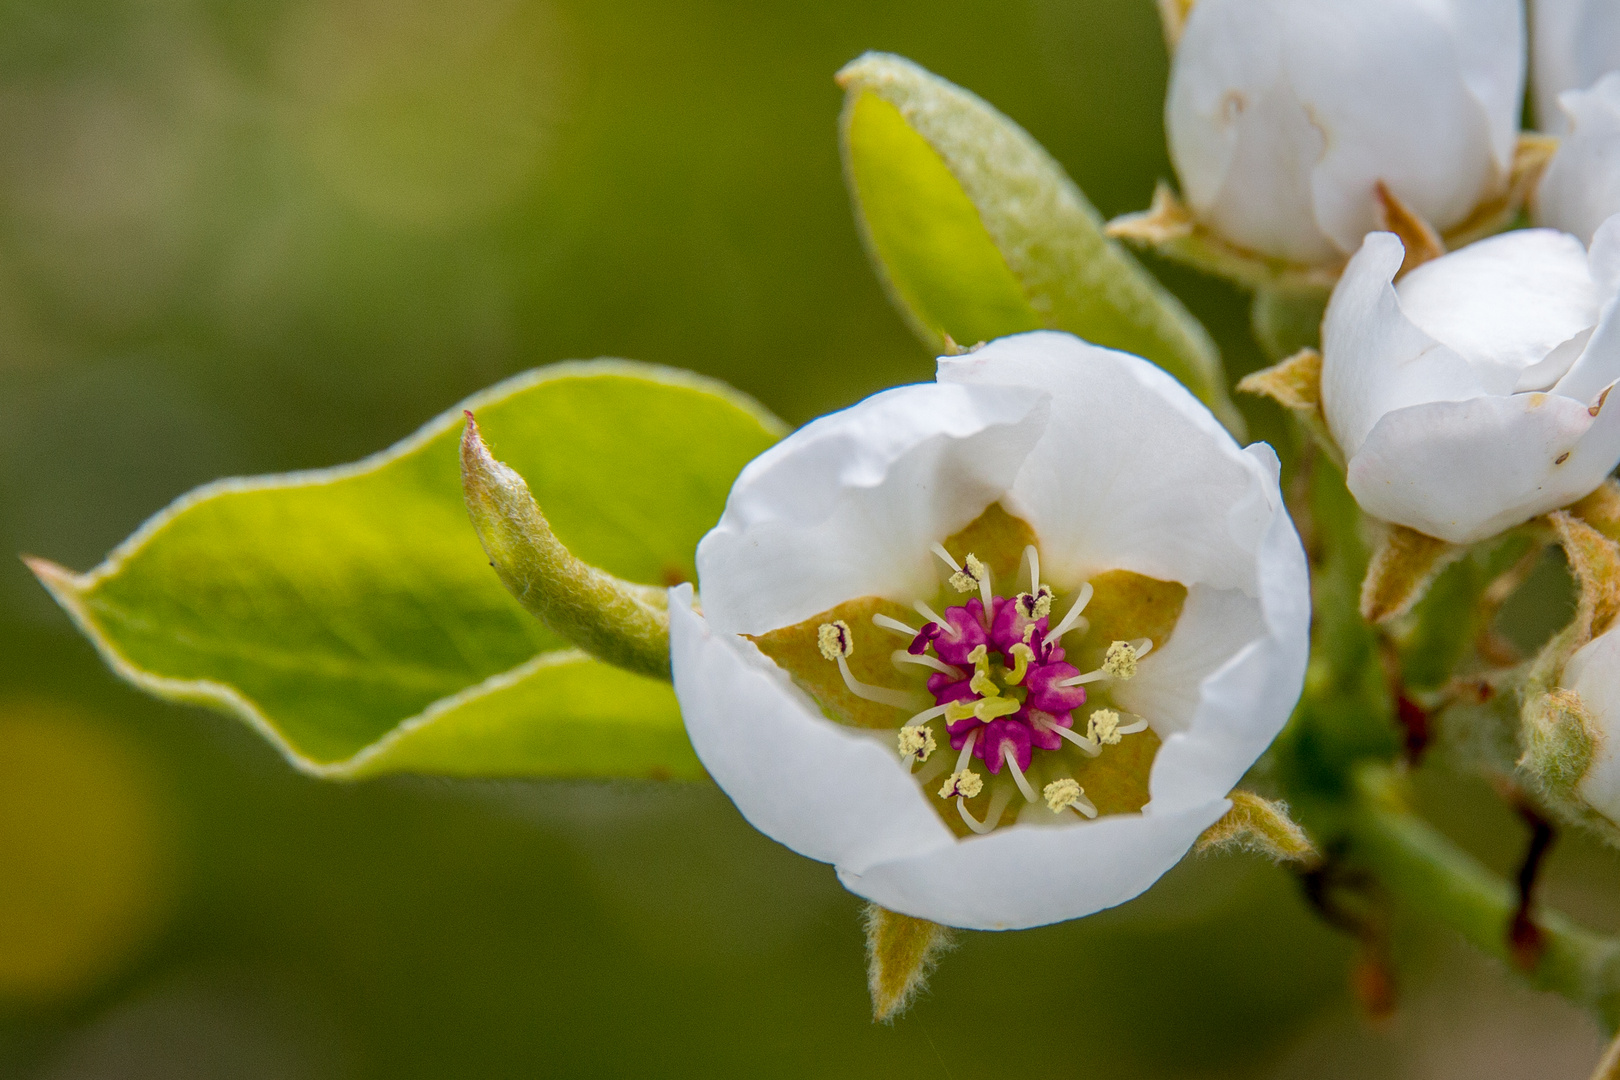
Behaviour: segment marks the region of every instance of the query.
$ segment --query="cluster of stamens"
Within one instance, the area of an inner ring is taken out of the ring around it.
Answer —
[[[926,621],[920,629],[880,613],[872,617],[874,625],[910,638],[908,646],[891,653],[896,666],[918,665],[931,670],[926,686],[935,703],[910,717],[898,732],[898,753],[915,767],[928,761],[940,744],[931,723],[942,720],[957,762],[937,792],[941,799],[954,799],[962,819],[975,833],[988,833],[1000,819],[1012,795],[1005,785],[995,790],[982,822],[965,805],[985,789],[984,778],[969,766],[976,757],[993,776],[1006,767],[1019,791],[1030,804],[1043,799],[1054,815],[1070,811],[1091,819],[1099,813],[1075,778],[1065,777],[1047,783],[1039,795],[1026,777],[1035,749],[1058,750],[1067,742],[1090,757],[1149,725],[1139,717],[1126,722],[1115,709],[1097,708],[1088,716],[1084,736],[1074,730],[1074,711],[1087,702],[1086,685],[1101,680],[1128,680],[1136,674],[1138,660],[1153,647],[1149,640],[1111,642],[1099,669],[1084,674],[1067,662],[1061,640],[1069,631],[1087,629],[1083,612],[1094,592],[1086,582],[1057,626],[1050,626],[1054,591],[1040,582],[1038,554],[1032,545],[1025,550],[1031,588],[1010,598],[995,595],[989,568],[971,553],[959,564],[941,544],[932,549],[950,569],[949,585],[959,593],[977,594],[940,615],[920,600],[913,606]],[[854,648],[853,632],[839,619],[819,626],[817,643],[824,658],[837,663],[847,688],[860,698],[912,711],[919,703],[912,694],[856,680],[847,661]]]

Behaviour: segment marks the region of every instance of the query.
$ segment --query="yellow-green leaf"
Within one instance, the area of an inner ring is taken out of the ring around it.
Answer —
[[[468,775],[699,775],[669,684],[608,667],[571,648],[524,611],[491,571],[464,506],[458,450],[463,408],[474,409],[491,443],[542,501],[558,538],[581,558],[629,581],[658,586],[693,578],[695,543],[718,517],[738,470],[783,434],[780,422],[728,387],[679,372],[615,360],[555,365],[515,377],[451,409],[399,444],[357,464],[291,475],[220,481],[188,494],[153,518],[92,571],[79,575],[42,560],[30,560],[37,574],[119,674],[160,697],[210,705],[248,721],[305,771],[336,777],[406,771]]]

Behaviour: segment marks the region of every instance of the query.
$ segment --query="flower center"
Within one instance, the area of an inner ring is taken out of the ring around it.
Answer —
[[[749,638],[835,721],[869,731],[883,731],[916,781],[958,836],[982,833],[1004,824],[1059,824],[1083,817],[1138,811],[1149,800],[1149,774],[1160,740],[1131,709],[1138,661],[1171,636],[1187,594],[1183,586],[1122,570],[1103,570],[1076,585],[1043,581],[1034,530],[994,503],[975,521],[933,548],[941,571],[935,593],[910,603],[879,595],[854,598],[809,619]]]
[[[1064,634],[1079,627],[1094,589],[1083,585],[1060,623],[1049,625],[1055,593],[1040,581],[1038,550],[1031,544],[1024,551],[1031,587],[1010,597],[996,594],[988,566],[971,553],[959,564],[941,544],[933,551],[951,570],[949,585],[959,593],[977,593],[960,605],[948,606],[940,616],[922,600],[913,605],[927,621],[919,630],[890,617],[873,615],[873,624],[911,637],[906,650],[894,652],[895,662],[919,664],[933,669],[925,685],[935,704],[913,715],[898,731],[899,754],[916,765],[925,764],[940,744],[931,724],[942,723],[951,749],[958,752],[956,767],[938,791],[940,799],[953,799],[964,822],[975,832],[990,832],[1005,811],[1011,792],[998,808],[993,797],[984,821],[976,817],[966,804],[984,790],[983,778],[969,766],[976,758],[993,777],[1006,770],[1026,802],[1036,803],[1039,797],[1027,776],[1036,750],[1059,751],[1068,743],[1090,756],[1149,726],[1140,717],[1123,724],[1117,711],[1102,708],[1091,713],[1084,736],[1074,731],[1074,712],[1088,702],[1085,684],[1105,679],[1127,680],[1135,676],[1137,661],[1151,649],[1151,640],[1111,642],[1100,669],[1084,674],[1068,662],[1061,642]],[[855,678],[847,662],[855,643],[849,624],[837,619],[818,626],[818,645],[824,657],[837,663],[849,691],[867,700],[906,707],[892,689],[868,685]],[[1043,796],[1055,815],[1071,810],[1088,818],[1099,813],[1073,776],[1061,776],[1044,785]]]

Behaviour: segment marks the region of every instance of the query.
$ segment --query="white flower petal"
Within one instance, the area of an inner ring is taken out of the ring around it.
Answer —
[[[1404,315],[1392,281],[1404,258],[1404,247],[1393,233],[1372,233],[1350,261],[1333,292],[1323,323],[1322,403],[1332,434],[1348,458],[1355,455],[1379,418],[1393,410],[1428,401],[1467,399],[1484,393],[1478,379],[1464,358],[1423,332]]]
[[[1225,799],[1174,812],[1110,815],[1093,821],[1054,827],[1019,825],[963,841],[950,848],[876,863],[858,872],[840,865],[839,878],[849,890],[891,910],[956,927],[987,930],[1021,929],[1088,915],[1136,897],[1180,860],[1201,833],[1223,815],[1230,805]]]
[[[1553,387],[1553,392],[1583,403],[1593,402],[1607,388],[1620,378],[1620,294],[1610,299],[1604,308],[1597,325],[1587,336],[1577,359]]]
[[[1486,393],[1505,394],[1513,392],[1522,372],[1547,357],[1557,346],[1595,324],[1606,297],[1590,276],[1586,248],[1573,236],[1550,228],[1511,231],[1476,243],[1414,269],[1395,287],[1403,313],[1422,331],[1461,355],[1472,367]],[[1544,389],[1552,379],[1535,388]]]
[[[746,640],[717,631],[692,609],[692,586],[683,584],[669,592],[671,654],[675,685],[689,737],[703,765],[748,820],[763,833],[807,857],[859,870],[876,861],[932,851],[956,843],[892,749],[875,738],[829,721],[787,678]]]
[[[1310,612],[1309,575],[1303,550],[1290,518],[1279,512],[1272,521],[1260,549],[1261,582],[1257,628],[1253,609],[1239,616],[1231,595],[1200,595],[1196,609],[1190,593],[1188,606],[1196,621],[1184,615],[1165,652],[1197,659],[1183,666],[1190,677],[1203,665],[1209,665],[1198,685],[1196,701],[1188,719],[1168,717],[1173,727],[1154,761],[1150,783],[1151,809],[1163,813],[1197,805],[1227,794],[1284,727],[1302,690],[1309,647]],[[1210,639],[1219,633],[1217,614],[1230,617],[1227,658],[1222,662]],[[1115,694],[1123,702],[1133,694],[1135,679]],[[1156,707],[1143,701],[1144,709],[1130,708],[1157,721],[1159,714],[1143,710]],[[1183,629],[1190,631],[1184,653],[1177,649]],[[1138,679],[1147,684],[1150,654]]]
[[[1536,221],[1573,234],[1589,244],[1599,226],[1612,215],[1620,212],[1620,71],[1609,73],[1586,91],[1568,91],[1561,96],[1560,103],[1569,120],[1570,133],[1564,137],[1538,185],[1535,200]]]
[[[1471,543],[1581,498],[1598,486],[1620,459],[1620,400],[1609,400],[1594,421],[1584,403],[1556,394],[1519,394],[1423,404],[1390,412],[1379,421],[1348,466],[1348,486],[1364,510],[1378,517],[1454,543]]]
[[[716,629],[731,633],[760,633],[793,624],[854,597],[880,595],[909,601],[938,587],[931,546],[972,521],[1008,488],[1045,426],[1048,403],[1038,388],[924,385],[895,388],[805,426],[747,466],[734,486],[719,524],[698,546],[697,565],[706,616]]]
[[[1560,135],[1565,129],[1565,116],[1557,105],[1563,91],[1585,88],[1606,72],[1620,68],[1620,7],[1611,0],[1532,0],[1531,15],[1534,100],[1541,129]]]
[[[1276,508],[1254,494],[1265,489],[1264,468],[1242,451],[1202,404],[1168,374],[1137,357],[1087,344],[1068,334],[1039,331],[999,339],[975,353],[939,359],[940,383],[1041,388],[1051,395],[1050,419],[1013,484],[1008,509],[1026,519],[1040,536],[1043,571],[1050,579],[1067,584],[1116,567],[1165,580],[1256,590],[1255,549]]]
[[[1562,679],[1563,684],[1577,694],[1588,713],[1597,723],[1600,735],[1589,770],[1579,783],[1580,794],[1587,803],[1614,822],[1620,825],[1620,631],[1609,630],[1576,651],[1567,664]]]

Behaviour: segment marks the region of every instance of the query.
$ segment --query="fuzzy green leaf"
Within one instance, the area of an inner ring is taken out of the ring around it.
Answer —
[[[946,336],[963,345],[1040,327],[1067,330],[1091,342],[1139,354],[1155,362],[1188,386],[1233,430],[1241,432],[1243,422],[1226,395],[1224,375],[1215,345],[1199,322],[1126,251],[1103,234],[1103,220],[1057,162],[1022,129],[979,98],[900,57],[870,52],[844,68],[837,79],[847,93],[841,128],[847,180],[868,249],[897,306],[927,345],[942,350]]]
[[[119,674],[160,697],[211,705],[248,721],[305,772],[342,778],[403,771],[460,775],[593,776],[698,776],[669,684],[610,667],[570,647],[521,608],[490,568],[463,502],[458,446],[464,408],[475,409],[486,435],[542,502],[558,538],[581,558],[628,581],[658,586],[693,578],[696,541],[713,525],[739,469],[783,434],[780,422],[725,386],[666,369],[615,361],[553,365],[513,378],[446,412],[391,449],[353,465],[282,476],[216,482],[183,497],[152,519],[93,571],[78,575],[39,559],[29,564]]]

